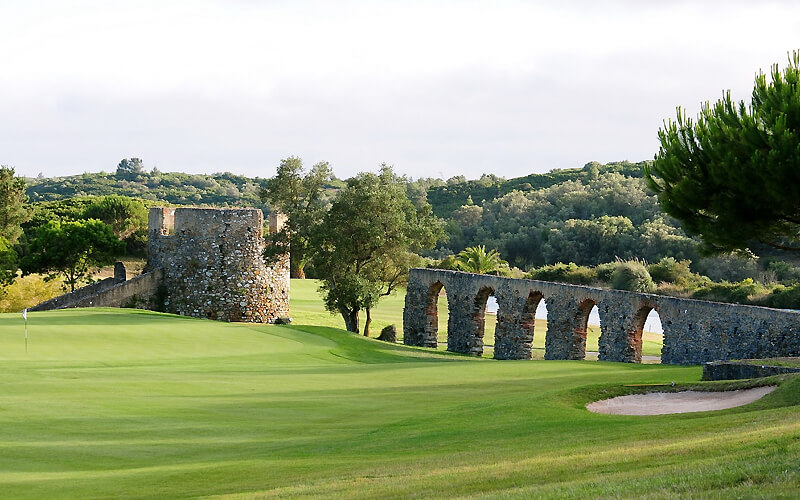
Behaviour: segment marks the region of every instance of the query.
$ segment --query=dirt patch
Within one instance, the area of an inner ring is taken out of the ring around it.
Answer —
[[[659,392],[622,396],[594,402],[586,406],[588,410],[597,413],[624,415],[653,415],[694,412],[717,410],[731,408],[744,405],[757,400],[773,391],[777,386],[769,386],[741,390],[714,392],[688,391],[671,393]]]

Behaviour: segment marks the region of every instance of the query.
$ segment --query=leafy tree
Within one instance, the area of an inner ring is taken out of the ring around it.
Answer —
[[[327,162],[321,162],[314,165],[308,173],[304,172],[301,159],[293,156],[281,161],[275,177],[268,180],[260,195],[262,200],[269,203],[271,207],[287,216],[287,222],[282,230],[270,236],[272,245],[268,246],[266,256],[270,260],[289,252],[291,276],[295,278],[305,278],[304,270],[312,255],[311,237],[325,214],[328,206],[323,187],[333,178],[332,170]]]
[[[701,236],[706,250],[711,253],[725,252],[750,246],[755,241],[786,250],[800,250],[800,51],[790,54],[788,66],[781,72],[777,64],[772,67],[769,80],[764,73],[757,75],[749,106],[742,101],[735,103],[727,92],[713,106],[706,101],[695,123],[679,107],[676,121],[670,120],[658,134],[661,145],[652,165],[645,168],[645,175],[650,187],[657,193],[664,211],[681,221],[688,231]]]
[[[0,296],[3,295],[7,286],[13,283],[16,276],[18,265],[18,259],[16,253],[8,241],[4,237],[0,236]]]
[[[123,196],[112,195],[104,197],[88,206],[83,213],[84,219],[97,219],[111,226],[114,232],[119,238],[124,240],[137,231],[147,227],[148,208],[139,200]]]
[[[327,311],[341,314],[348,331],[359,333],[359,315],[362,310],[368,315],[363,334],[369,335],[370,312],[381,297],[390,294],[407,279],[407,273],[415,258],[412,253],[433,246],[442,233],[440,221],[432,215],[429,204],[417,208],[407,197],[405,183],[384,163],[379,174],[362,173],[348,180],[345,188],[338,193],[321,224],[312,236],[316,251],[313,258],[314,267],[322,281],[321,290]]]
[[[508,263],[502,260],[498,251],[495,248],[487,252],[484,245],[477,245],[479,246],[469,247],[460,252],[457,256],[458,268],[463,271],[480,274],[500,274],[504,268],[508,269]]]
[[[28,252],[22,260],[23,273],[49,273],[48,279],[53,279],[59,275],[63,275],[70,291],[74,291],[77,284],[82,281],[89,281],[89,268],[96,266],[110,264],[115,256],[121,253],[124,247],[122,243],[113,232],[110,226],[98,220],[64,222],[52,221],[38,228],[34,237],[30,242]]]
[[[14,169],[6,166],[0,166],[0,233],[9,245],[16,243],[22,233],[21,224],[30,219],[30,209],[27,204],[28,198],[25,192],[26,188],[26,184],[24,179],[19,177],[15,177]]]
[[[30,217],[30,209],[27,204],[28,198],[25,192],[26,184],[23,178],[15,177],[14,168],[0,166],[0,295],[4,294],[5,288],[13,282],[17,275],[18,263],[18,256],[12,245],[17,242],[22,234],[21,224],[27,221]]]

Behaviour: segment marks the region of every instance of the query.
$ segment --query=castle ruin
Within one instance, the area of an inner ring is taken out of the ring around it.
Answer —
[[[263,236],[264,219],[261,210],[249,208],[216,209],[189,207],[173,208],[155,207],[150,209],[148,225],[148,259],[145,273],[131,280],[125,280],[117,269],[115,276],[38,305],[30,310],[42,310],[90,306],[133,307],[158,310],[188,316],[228,321],[271,323],[289,315],[289,261],[288,254],[269,267],[265,264],[262,256],[265,242]],[[269,231],[279,231],[285,220],[284,216],[270,214]]]

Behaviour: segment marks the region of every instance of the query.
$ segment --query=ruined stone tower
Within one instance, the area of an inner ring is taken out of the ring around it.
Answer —
[[[264,248],[262,211],[257,209],[154,208],[149,211],[148,269],[163,270],[162,291],[166,311],[182,315],[229,321],[272,322],[289,314],[289,274],[288,257],[271,266],[266,266],[261,258]],[[270,231],[278,231],[283,222],[283,216],[270,215]]]

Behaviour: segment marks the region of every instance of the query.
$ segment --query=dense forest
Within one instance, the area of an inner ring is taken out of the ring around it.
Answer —
[[[641,170],[651,162],[600,164],[592,161],[581,168],[559,170],[507,179],[489,173],[470,181],[461,176],[446,179],[397,177],[410,201],[419,208],[430,204],[433,213],[444,221],[444,234],[433,249],[422,253],[430,267],[450,268],[460,254],[485,250],[500,260],[503,275],[615,287],[613,271],[621,269],[634,276],[634,289],[683,296],[786,307],[800,306],[800,270],[792,254],[766,248],[709,257],[700,253],[699,240],[685,233],[677,221],[663,212],[655,194],[647,186]],[[31,244],[43,225],[84,223],[97,218],[113,227],[128,256],[143,257],[146,246],[146,210],[152,205],[253,206],[270,211],[265,190],[272,179],[250,178],[225,172],[211,175],[144,171],[138,158],[122,160],[114,173],[101,172],[62,177],[25,179],[30,213],[22,225],[23,234],[15,247],[22,262],[29,258]],[[327,207],[347,183],[326,173],[320,184],[320,201]],[[317,277],[313,264],[308,270],[308,277]]]
[[[558,170],[508,179],[488,173],[473,181],[460,176],[447,179],[405,179],[408,197],[416,204],[430,203],[434,213],[445,221],[446,236],[426,256],[437,261],[477,244],[498,250],[503,259],[523,271],[560,262],[591,266],[620,259],[639,259],[654,263],[665,257],[692,260],[692,269],[717,279],[739,280],[756,276],[765,269],[749,256],[702,257],[697,251],[697,240],[687,235],[675,220],[663,213],[654,194],[647,187],[642,177],[642,167],[649,163],[617,162],[606,164],[591,162],[580,168]],[[259,194],[269,179],[244,177],[229,173],[205,174],[169,173],[142,169],[140,158],[122,160],[114,173],[100,172],[53,178],[28,178],[26,192],[33,205],[33,218],[23,225],[27,232],[49,220],[76,220],[99,196],[120,195],[141,199],[146,207],[160,202],[172,205],[253,206],[270,210]],[[328,199],[346,184],[333,177],[323,187]]]
[[[641,181],[642,163],[621,162],[604,165],[592,162],[582,168],[559,170],[510,179],[487,174],[476,180],[468,180],[461,176],[448,179],[406,179],[408,196],[416,203],[430,202],[434,213],[447,222],[447,236],[429,256],[440,258],[476,244],[498,249],[505,259],[521,269],[561,261],[592,265],[612,259],[636,257],[653,260],[667,255],[692,259],[694,244],[671,219],[662,214],[655,198]],[[151,206],[156,201],[173,205],[252,206],[270,210],[258,195],[268,180],[221,173],[209,175],[147,171],[141,168],[141,160],[134,158],[120,163],[115,173],[101,172],[62,177],[26,179],[28,186],[26,192],[35,208],[35,218],[26,224],[29,228],[51,218],[70,219],[98,196],[118,195],[143,199]],[[345,183],[334,177],[325,187],[329,197]]]

